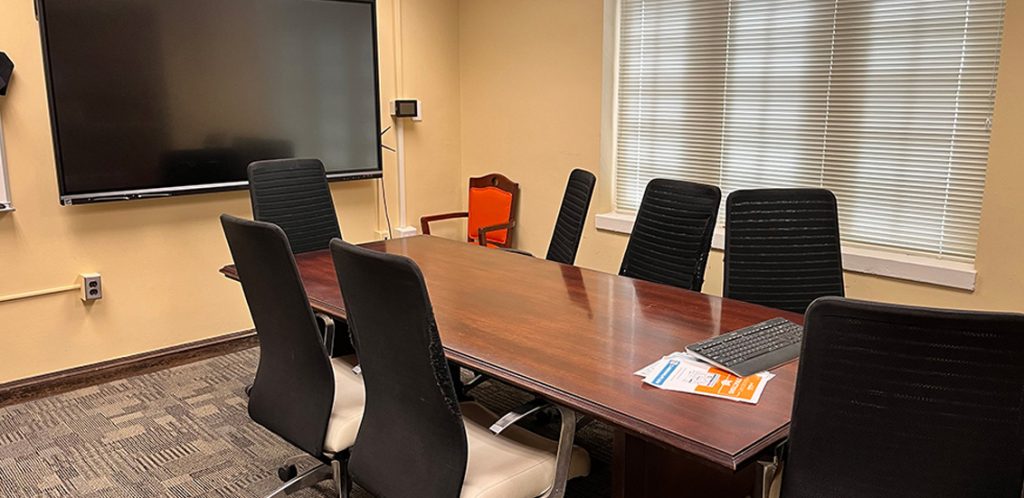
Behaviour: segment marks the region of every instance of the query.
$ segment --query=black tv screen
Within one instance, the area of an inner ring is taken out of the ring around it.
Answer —
[[[150,197],[245,187],[247,165],[256,160],[302,157],[321,158],[331,179],[355,179],[381,176],[380,125],[375,10],[373,0],[38,0],[61,200],[63,204]]]

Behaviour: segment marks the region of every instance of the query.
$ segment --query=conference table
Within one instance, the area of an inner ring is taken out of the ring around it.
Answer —
[[[768,451],[788,433],[798,362],[780,365],[756,405],[648,387],[632,373],[670,353],[683,350],[688,344],[779,316],[802,324],[802,315],[431,236],[417,236],[363,244],[367,248],[409,257],[421,266],[446,354],[451,361],[497,380],[543,397],[614,427],[613,495],[620,497],[690,496],[750,496],[755,483],[755,458]],[[343,320],[346,314],[329,251],[323,250],[294,256],[313,309]],[[237,281],[233,266],[225,266],[220,272]]]

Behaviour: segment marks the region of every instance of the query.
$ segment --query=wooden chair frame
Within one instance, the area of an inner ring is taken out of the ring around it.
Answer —
[[[486,237],[487,233],[505,229],[508,234],[504,244],[494,244],[500,247],[507,248],[512,246],[514,230],[516,223],[516,216],[518,207],[519,187],[518,183],[512,181],[503,175],[497,173],[493,173],[480,177],[469,178],[469,189],[476,188],[496,187],[512,195],[512,201],[509,222],[505,223],[482,227],[478,228],[477,239],[478,244],[486,247],[488,243]],[[431,235],[430,223],[440,221],[461,218],[468,218],[468,211],[461,211],[425,216],[421,217],[421,227],[423,235]],[[472,242],[472,238],[467,235],[467,242]]]

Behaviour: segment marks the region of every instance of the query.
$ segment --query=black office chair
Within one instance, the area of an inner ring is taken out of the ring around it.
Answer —
[[[719,187],[683,181],[663,179],[654,179],[647,185],[621,265],[620,275],[697,291],[701,290],[722,194]]]
[[[287,482],[269,497],[283,496],[334,476],[340,487],[342,482],[341,461],[347,458],[347,450],[353,444],[362,417],[364,401],[362,379],[354,373],[352,359],[330,358],[309,303],[284,232],[273,224],[246,220],[222,214],[221,221],[256,330],[260,345],[260,359],[249,400],[249,415],[256,422],[319,460],[321,464],[296,477],[294,467],[283,467],[279,474]]]
[[[574,264],[584,228],[596,181],[596,177],[588,171],[580,169],[574,169],[570,175],[545,259],[569,265]],[[532,257],[532,253],[524,250],[504,247],[504,251]]]
[[[759,189],[736,191],[729,195],[726,205],[724,275],[723,296],[803,314],[812,301],[820,297],[845,295],[837,204],[833,193],[824,189]]]
[[[341,238],[341,232],[323,164],[317,159],[281,159],[254,162],[248,166],[249,187],[254,219],[275,224],[282,228],[287,236],[292,250],[295,254],[327,249],[331,238]]]
[[[348,464],[352,480],[375,496],[431,498],[467,497],[562,497],[567,479],[589,473],[589,457],[584,450],[572,447],[576,420],[573,412],[563,408],[561,440],[557,443],[515,426],[497,435],[487,430],[498,418],[478,403],[459,403],[441,343],[425,283],[418,267],[408,258],[376,252],[334,240],[331,249],[366,387],[366,413]]]
[[[580,169],[574,169],[570,174],[547,253],[545,259],[569,265],[574,265],[596,182],[596,176],[588,171]]]
[[[993,497],[1020,498],[1024,481],[1024,315],[939,310],[860,302],[826,296],[816,301],[807,309],[805,331],[789,437],[789,452],[781,479],[782,498],[838,496],[850,498],[899,497]]]

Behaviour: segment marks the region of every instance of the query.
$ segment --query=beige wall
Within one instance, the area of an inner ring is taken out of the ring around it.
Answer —
[[[251,213],[246,192],[197,195],[168,199],[67,207],[59,206],[38,32],[31,0],[5,0],[0,8],[0,49],[8,52],[18,67],[8,97],[0,98],[15,213],[0,215],[0,296],[71,284],[81,272],[101,272],[105,287],[105,298],[87,307],[72,293],[0,304],[0,382],[31,376],[210,337],[252,327],[239,287],[219,276],[216,270],[230,259],[216,216],[224,212],[250,217]],[[455,192],[459,175],[457,0],[417,0],[406,3],[401,32],[396,37],[391,0],[379,1],[382,97],[385,102],[395,96],[395,40],[404,46],[407,60],[413,57],[434,62],[429,66],[404,70],[405,87],[437,102],[435,114],[407,133],[407,154],[410,158],[409,212],[458,209],[461,200]],[[333,184],[332,189],[346,240],[365,241],[378,238],[379,204],[376,181]],[[385,151],[385,171],[395,222],[397,218],[394,154]],[[393,145],[396,139],[392,133],[384,141]]]
[[[498,169],[521,183],[522,195],[518,246],[541,255],[545,252],[566,178],[573,166],[599,172],[600,110],[601,103],[603,0],[463,0],[460,16],[462,72],[463,177]],[[1024,205],[1018,193],[1024,182],[1024,170],[1019,165],[1024,149],[1019,136],[1024,130],[1024,2],[1008,2],[1002,64],[1000,71],[988,179],[976,267],[978,271],[977,290],[973,293],[859,274],[847,274],[847,295],[858,298],[934,306],[1024,311],[1024,258],[1020,257],[1024,228]],[[605,271],[616,272],[628,237],[593,229],[593,214],[610,211],[610,175],[599,175],[599,191],[580,251],[577,264]],[[707,274],[706,293],[721,293],[722,265],[721,253],[713,253]]]
[[[460,18],[462,77],[462,188],[464,198],[469,177],[497,171],[520,183],[521,193],[516,245],[541,255],[545,253],[567,176],[576,166],[597,173],[600,150],[602,9],[602,0],[464,0],[461,4]],[[579,263],[586,266],[605,267],[595,255],[603,253],[605,244],[594,244],[594,230],[588,230]]]
[[[402,124],[405,134],[407,199],[408,205],[407,224],[418,229],[420,216],[461,210],[461,143],[459,29],[459,0],[406,0],[401,3],[402,27],[406,41],[401,49],[402,72],[399,84],[400,97],[421,99],[423,107],[423,121],[404,120]],[[457,223],[447,223],[439,227],[437,234],[450,237],[456,237],[461,226]]]

